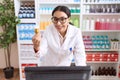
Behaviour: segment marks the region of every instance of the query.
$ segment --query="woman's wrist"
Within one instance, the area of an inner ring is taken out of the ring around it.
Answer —
[[[39,48],[35,48],[34,46],[34,50],[36,54],[39,50]]]

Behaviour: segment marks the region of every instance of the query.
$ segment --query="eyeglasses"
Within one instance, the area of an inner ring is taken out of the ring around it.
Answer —
[[[58,21],[62,24],[63,24],[67,21],[65,20],[69,18],[60,17],[62,18],[52,17],[51,19],[53,23],[57,24],[58,22]]]

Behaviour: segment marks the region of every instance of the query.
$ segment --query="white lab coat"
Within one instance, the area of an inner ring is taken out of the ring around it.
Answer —
[[[68,30],[66,34],[66,38],[63,44],[61,46],[60,41],[59,34],[57,30],[56,29],[52,23],[50,26],[48,26],[44,33],[44,34],[40,43],[40,50],[38,52],[40,56],[39,59],[40,60],[39,65],[42,66],[70,66],[73,59],[73,57],[75,61],[75,65],[78,66],[86,66],[86,59],[85,50],[82,37],[80,29],[79,29],[74,26],[70,25],[68,26]],[[70,49],[71,47],[71,51]]]

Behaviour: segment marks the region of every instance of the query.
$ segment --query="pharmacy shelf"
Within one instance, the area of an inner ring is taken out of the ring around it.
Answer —
[[[20,40],[19,43],[22,44],[33,44],[32,41],[33,40]]]
[[[64,4],[72,5],[70,4],[78,5],[79,4],[80,6],[80,2],[58,2],[60,3],[56,2],[42,2],[44,1],[40,2],[37,4],[42,4],[42,5],[46,4],[50,4],[61,5],[59,4],[66,5]]]
[[[16,6],[15,4],[16,11],[15,15],[16,14],[20,13],[18,11],[20,10],[18,10],[20,6],[21,2],[32,1],[32,2],[34,1],[35,5],[35,18],[30,19],[26,18],[20,19],[21,21],[21,23],[35,23],[35,25],[33,26],[40,25],[40,22],[44,21],[44,20],[47,22],[48,18],[49,17],[50,19],[51,14],[47,12],[43,13],[40,12],[40,8],[45,8],[43,7],[47,8],[51,7],[49,8],[53,7],[52,8],[57,5],[65,5],[69,7],[74,9],[75,7],[79,9],[80,9],[80,13],[72,13],[72,17],[74,18],[75,17],[79,18],[80,28],[82,27],[81,24],[82,26],[82,21],[83,21],[85,17],[90,17],[89,19],[94,18],[95,20],[100,17],[102,16],[106,18],[106,17],[110,18],[112,17],[116,17],[120,16],[120,13],[84,13],[84,9],[83,7],[87,5],[91,6],[91,5],[95,6],[96,5],[100,6],[103,5],[119,5],[118,8],[120,5],[120,0],[119,2],[115,1],[111,2],[93,2],[95,3],[91,2],[84,2],[87,0],[81,0],[81,2],[71,2],[71,0],[64,0],[67,2],[63,2],[59,0],[59,2],[56,1],[58,0],[19,0],[15,0]],[[39,62],[37,58],[32,55],[32,53],[34,54],[32,46],[28,46],[33,44],[32,41],[33,40],[20,40],[19,36],[21,35],[19,34],[17,34],[18,36],[19,53],[20,74],[21,76],[20,75],[20,80],[25,80],[25,78],[22,78],[22,72],[21,68],[22,68],[21,64],[28,64],[32,63],[34,64],[38,64],[38,62]],[[110,39],[115,36],[115,39],[117,36],[120,40],[120,30],[86,30],[82,31],[83,35],[89,35],[87,36],[98,35],[105,35],[110,36]],[[109,64],[111,66],[115,67],[116,69],[118,71],[118,67],[119,61],[112,61],[114,62],[110,61],[109,62],[97,61],[87,61],[87,64],[91,64],[91,65],[96,68],[99,67],[97,66],[102,64],[104,66]],[[118,76],[93,76],[92,75],[91,80],[120,80],[116,77]],[[115,50],[107,50],[109,49],[105,50],[106,49],[102,50],[86,50],[86,52],[114,52],[112,51],[120,52],[120,50],[119,49]],[[88,0],[91,1],[98,1],[96,0]],[[43,31],[40,32],[43,33],[44,33],[44,29]],[[117,74],[119,73],[117,71]],[[27,53],[28,50],[28,55]],[[44,19],[47,19],[47,20],[46,20]],[[22,53],[23,51],[23,55]],[[25,56],[26,55],[28,56]]]
[[[81,32],[86,33],[88,32],[95,33],[93,32],[97,33],[120,33],[120,30],[85,30]]]
[[[27,50],[28,49],[21,49],[21,52],[35,52],[31,49]]]
[[[95,4],[100,5],[102,4],[103,5],[116,4],[120,4],[120,2],[83,2],[83,5],[97,5]]]
[[[90,16],[119,16],[120,14],[120,13],[84,13],[81,15],[85,16],[89,15]]]
[[[30,19],[24,18],[26,19],[20,19],[21,23],[36,23],[36,19],[32,18],[34,19]]]
[[[38,59],[37,58],[29,59],[21,58],[24,59],[20,61],[22,65],[23,64],[38,64]]]
[[[93,52],[92,51],[96,52],[97,51],[102,52],[100,51],[105,52],[103,51],[107,52],[118,51],[120,50],[118,49],[113,50],[111,49],[95,49],[89,50],[90,49],[84,51],[88,51],[91,52],[89,51]]]
[[[118,64],[118,61],[88,61],[85,63],[89,64],[90,63],[95,64],[93,63],[97,64],[101,64],[102,62],[103,66],[105,64]]]
[[[43,13],[39,15],[41,15],[41,16],[43,15],[46,16],[44,15],[51,16],[51,13]],[[78,15],[79,17],[80,13],[73,13],[70,15],[74,15],[72,16],[76,15],[77,16]],[[39,10],[39,12],[40,12],[40,11]]]
[[[120,16],[120,13],[115,13],[120,11],[114,11],[114,13],[109,13],[111,12],[111,10],[108,14],[106,10],[105,13],[102,13],[102,10],[100,14],[99,12],[101,11],[98,10],[97,12],[96,6],[99,10],[100,9],[103,7],[105,8],[103,9],[107,9],[108,6],[109,8],[110,9],[115,7],[113,6],[115,6],[119,7],[120,5],[120,0],[119,2],[117,1],[106,2],[103,0],[99,0],[100,1],[98,2],[91,2],[94,1],[98,1],[98,0],[82,0],[81,3],[81,8],[85,8],[83,9],[81,9],[81,22],[79,23],[84,23],[85,20],[86,22],[85,24],[81,24],[80,27],[81,25],[81,30],[83,30],[82,33],[84,35],[92,36],[97,35],[107,35],[109,39],[110,40],[116,38],[114,39],[119,39],[120,41],[120,30],[95,30],[95,29],[95,21],[96,23],[98,18],[101,23],[103,18],[106,23],[108,18],[110,21],[110,23],[114,23],[112,21],[113,17],[116,21],[117,22],[114,22],[118,24],[119,22],[118,21],[119,17],[117,16]],[[120,78],[118,78],[119,65],[120,61],[119,58],[118,59],[117,61],[87,61],[87,64],[92,66],[94,68],[93,71],[96,67],[97,68],[100,66],[107,67],[107,65],[114,67],[116,70],[116,76],[92,76],[90,80],[119,80]],[[88,52],[87,54],[89,54],[89,52],[95,54],[94,53],[98,54],[96,52],[103,54],[101,53],[104,52],[108,52],[113,53],[111,52],[116,52],[118,53],[118,57],[119,57],[120,57],[120,53],[119,55],[120,49],[113,49],[115,50],[109,49],[86,49],[86,52]],[[93,25],[92,26],[94,29],[91,30],[91,28],[88,29],[88,26],[89,24],[89,27],[91,27],[91,24],[94,24],[94,28]],[[93,9],[94,10],[95,8],[96,12],[94,14],[93,12],[95,11],[91,11],[91,12],[89,11]],[[86,26],[84,29],[83,25],[84,26],[87,24],[87,28]],[[92,23],[92,19],[94,22],[94,23]],[[102,1],[104,1],[104,2],[99,2]],[[85,2],[88,1],[90,2]],[[89,21],[90,21],[89,23],[88,20]],[[88,22],[88,23],[88,24],[87,23]]]
[[[115,76],[92,76],[90,80],[117,80],[117,77]]]
[[[25,63],[37,63],[37,58],[33,57],[23,57],[19,59],[23,60]]]
[[[35,1],[33,0],[19,0],[22,1]]]

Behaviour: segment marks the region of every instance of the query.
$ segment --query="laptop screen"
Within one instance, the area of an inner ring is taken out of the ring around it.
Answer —
[[[25,72],[26,80],[89,80],[91,75],[91,67],[89,66],[73,66],[69,67],[25,67]]]

